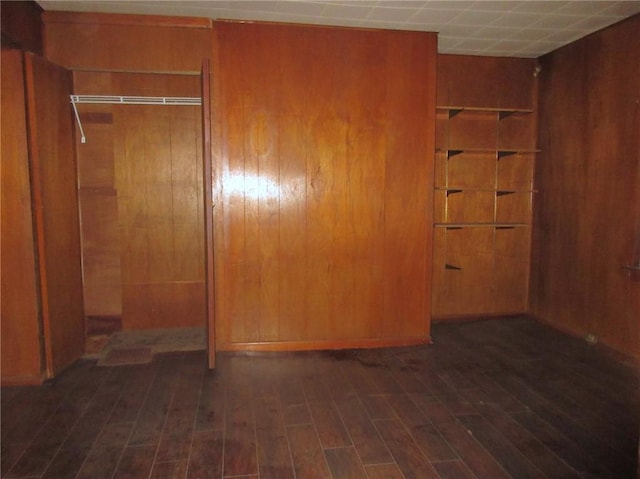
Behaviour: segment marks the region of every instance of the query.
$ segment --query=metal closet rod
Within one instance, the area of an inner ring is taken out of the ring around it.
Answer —
[[[73,107],[75,116],[81,133],[81,143],[86,143],[86,138],[77,108],[75,104],[118,104],[141,105],[156,105],[179,106],[198,106],[202,104],[202,99],[199,97],[159,97],[137,96],[120,96],[98,95],[70,95],[71,103]]]

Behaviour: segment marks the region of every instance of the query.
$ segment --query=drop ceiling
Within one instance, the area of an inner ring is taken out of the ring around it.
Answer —
[[[424,0],[360,0],[342,1],[314,0],[232,0],[164,1],[38,0],[39,4],[46,10],[186,16],[253,21],[262,21],[438,32],[439,53],[498,56],[531,57],[535,58],[628,17],[640,13],[640,1],[558,1]]]

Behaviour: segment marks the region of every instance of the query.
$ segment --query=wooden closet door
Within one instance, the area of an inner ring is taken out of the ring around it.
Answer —
[[[0,129],[2,165],[1,172],[1,225],[2,235],[1,262],[2,266],[0,283],[2,300],[0,304],[1,371],[2,385],[33,383],[41,382],[41,371],[38,316],[38,303],[36,283],[36,261],[33,243],[32,207],[30,197],[29,173],[25,103],[23,55],[20,50],[3,50],[0,56],[1,63],[0,74],[1,125]]]
[[[45,375],[51,377],[83,355],[84,328],[76,163],[73,144],[73,119],[69,96],[72,90],[72,81],[70,72],[35,55],[25,54],[27,96],[29,157],[34,218],[41,315],[45,354]]]

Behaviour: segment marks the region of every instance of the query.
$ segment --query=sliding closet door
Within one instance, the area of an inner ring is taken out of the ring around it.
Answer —
[[[83,315],[82,282],[78,209],[76,163],[73,146],[72,114],[69,99],[72,88],[71,76],[68,71],[35,55],[27,54],[25,58],[31,182],[40,293],[40,303],[45,354],[45,374],[50,377],[83,355]]]

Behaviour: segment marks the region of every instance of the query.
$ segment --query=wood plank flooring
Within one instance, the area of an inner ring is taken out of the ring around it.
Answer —
[[[207,371],[204,351],[158,355],[150,365],[97,367],[95,361],[81,360],[51,383],[38,387],[2,388],[1,475],[6,478],[133,478],[303,479],[542,478],[636,478],[640,405],[639,371],[578,340],[569,338],[525,317],[433,325],[433,345],[392,349],[298,353],[219,354],[216,371]]]

